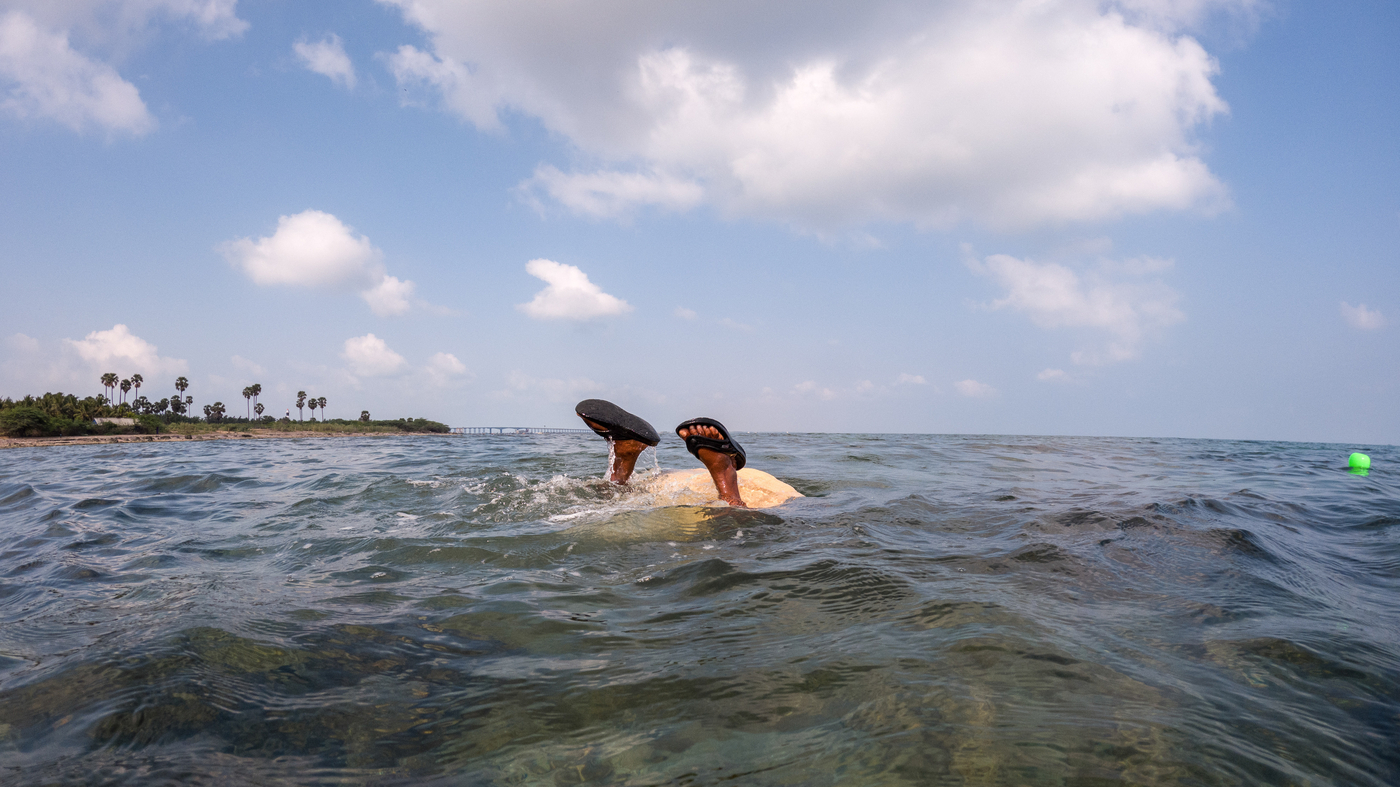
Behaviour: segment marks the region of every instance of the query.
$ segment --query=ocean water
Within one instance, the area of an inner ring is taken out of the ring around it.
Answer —
[[[1344,470],[1352,446],[1186,440],[962,436],[742,434],[751,461],[809,496],[768,511],[671,506],[601,482],[606,445],[592,436],[333,438],[35,448],[0,451],[0,784],[943,785],[1397,785],[1400,771],[1400,450],[1370,446],[1376,470],[1364,478]],[[646,470],[697,466],[674,439],[641,459]]]

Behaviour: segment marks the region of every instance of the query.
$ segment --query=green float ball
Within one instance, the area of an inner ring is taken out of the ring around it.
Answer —
[[[1369,471],[1371,462],[1370,456],[1357,452],[1351,454],[1348,461],[1349,468],[1354,471]]]

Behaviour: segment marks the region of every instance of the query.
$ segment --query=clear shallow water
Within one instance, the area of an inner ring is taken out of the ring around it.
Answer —
[[[512,437],[267,440],[23,449],[0,452],[0,783],[824,785],[1400,784],[1400,500],[1395,447],[1370,448],[1377,470],[1363,478],[1343,471],[1351,446],[1178,440],[890,435],[743,435],[752,462],[811,496],[770,511],[668,507],[601,482],[605,443],[588,435]],[[696,464],[674,440],[641,465],[691,469]]]

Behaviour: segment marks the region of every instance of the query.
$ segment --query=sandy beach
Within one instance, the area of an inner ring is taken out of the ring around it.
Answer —
[[[300,438],[364,437],[414,436],[419,437],[456,437],[451,434],[415,432],[326,432],[305,430],[287,431],[264,429],[255,429],[248,432],[213,432],[202,434],[165,434],[95,435],[64,437],[15,438],[0,437],[0,449],[29,447],[126,443],[244,439]]]

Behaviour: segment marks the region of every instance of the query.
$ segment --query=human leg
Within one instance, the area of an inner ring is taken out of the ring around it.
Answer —
[[[709,472],[721,499],[734,507],[747,507],[740,494],[737,472],[743,459],[742,448],[728,436],[722,425],[707,419],[696,419],[677,426],[677,434],[686,441],[687,447],[701,462]]]
[[[609,444],[609,480],[617,484],[625,484],[630,478],[640,455],[649,446],[656,446],[659,442],[659,436],[648,422],[604,400],[590,399],[577,403],[576,412],[593,431],[606,439]]]

